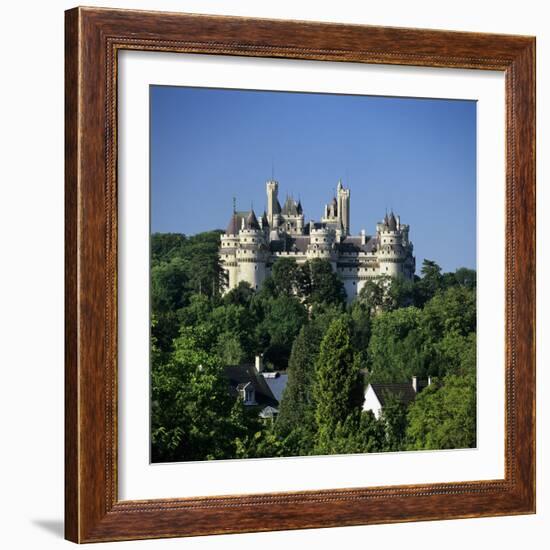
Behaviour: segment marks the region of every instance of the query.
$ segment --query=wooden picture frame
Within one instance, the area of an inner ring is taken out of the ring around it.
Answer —
[[[65,418],[66,457],[65,538],[75,542],[90,542],[460,518],[535,513],[535,41],[534,37],[227,17],[90,8],[76,8],[66,12],[66,171],[66,361]],[[505,73],[506,99],[506,228],[505,473],[505,478],[468,482],[209,497],[131,501],[119,501],[117,494],[117,52],[125,49],[239,56],[250,56],[380,64],[495,70]],[[263,521],[256,522],[260,510]]]

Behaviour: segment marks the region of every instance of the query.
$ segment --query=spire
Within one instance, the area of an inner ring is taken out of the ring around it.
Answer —
[[[239,216],[235,213],[237,212],[233,212],[227,227],[226,232],[227,235],[237,235],[239,231]]]
[[[390,230],[395,231],[397,228],[397,222],[394,214],[392,210],[387,223],[387,224]]]
[[[260,229],[260,227],[257,219],[253,209],[251,209],[247,217],[246,222],[246,227],[249,229]]]
[[[232,200],[233,208],[233,214],[237,213],[236,212],[236,198],[234,195]]]

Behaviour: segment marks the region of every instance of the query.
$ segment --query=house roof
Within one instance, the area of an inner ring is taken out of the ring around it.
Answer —
[[[259,374],[253,364],[244,364],[240,365],[225,366],[224,373],[229,383],[232,394],[237,395],[239,389],[244,388],[249,382],[255,390],[255,398],[258,404],[268,406],[278,407],[278,403],[264,377]]]
[[[288,375],[285,371],[285,373],[275,372],[277,373],[265,373],[264,379],[275,399],[280,403],[282,398],[282,395],[287,383],[288,379]]]
[[[381,406],[384,407],[387,398],[391,396],[396,398],[401,402],[407,405],[415,399],[416,393],[410,381],[406,383],[372,383],[370,384]]]

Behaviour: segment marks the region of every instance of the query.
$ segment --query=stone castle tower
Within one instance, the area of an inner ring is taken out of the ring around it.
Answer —
[[[326,205],[320,222],[311,221],[305,222],[302,204],[291,196],[287,196],[282,208],[278,197],[279,183],[271,179],[266,183],[267,209],[259,220],[253,210],[246,212],[234,210],[220,244],[220,260],[228,275],[227,291],[234,288],[242,281],[248,282],[253,289],[259,289],[277,259],[283,257],[294,258],[299,265],[314,258],[326,259],[342,279],[349,302],[355,298],[367,280],[383,275],[413,279],[415,270],[415,259],[413,255],[413,245],[409,240],[409,226],[401,223],[399,217],[392,212],[376,225],[376,234],[368,237],[363,229],[359,235],[350,236],[350,191],[339,180],[334,198]]]

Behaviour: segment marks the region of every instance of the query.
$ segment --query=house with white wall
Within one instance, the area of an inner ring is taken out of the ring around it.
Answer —
[[[368,385],[365,391],[365,397],[363,405],[363,411],[371,411],[378,420],[386,402],[390,398],[395,398],[407,406],[415,399],[418,393],[431,384],[431,380],[429,376],[427,381],[420,381],[415,375],[410,382],[400,383],[373,383]]]

